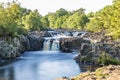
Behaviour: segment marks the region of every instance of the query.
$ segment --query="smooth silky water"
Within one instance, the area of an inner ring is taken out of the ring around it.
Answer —
[[[7,63],[3,65],[5,66],[0,66],[0,80],[2,79],[5,80],[55,80],[56,78],[65,77],[71,77],[77,75],[81,72],[81,70],[79,66],[75,61],[73,58],[78,54],[74,52],[72,53],[64,53],[59,51],[59,40],[57,39],[52,39],[52,41],[51,42],[50,38],[47,38],[44,43],[43,50],[41,51],[32,51],[26,52],[20,57],[15,60],[10,62],[10,61]]]
[[[0,77],[5,79],[6,80],[55,80],[56,78],[65,77],[63,76],[70,77],[80,74],[78,73],[80,73],[80,69],[78,65],[73,59],[76,55],[76,53],[62,53],[58,51],[32,51],[34,52],[30,51],[32,52],[26,52],[20,57],[16,59],[19,60],[15,62],[5,66],[0,67]]]

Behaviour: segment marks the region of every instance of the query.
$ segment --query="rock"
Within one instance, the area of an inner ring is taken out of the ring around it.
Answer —
[[[20,42],[18,38],[15,38],[10,42],[3,41],[3,43],[0,43],[1,48],[0,55],[1,58],[14,58],[20,54],[19,50],[21,46],[20,47]]]
[[[28,36],[20,35],[19,38],[21,43],[21,47],[22,51],[25,51],[30,49],[30,43],[28,38],[26,37]]]
[[[63,78],[54,79],[57,80],[71,80],[67,77],[61,77]]]
[[[4,40],[6,39],[1,39],[0,37],[0,58],[5,58],[3,59],[8,58],[10,59],[11,58],[16,58],[16,57],[21,55],[24,51],[29,51],[27,50],[33,51],[42,49],[43,47],[44,38],[39,35],[38,36],[39,32],[34,32],[27,35],[28,36],[20,35],[18,38],[16,37],[12,39],[9,39],[9,41]]]
[[[40,34],[41,37],[52,37],[52,35],[47,31],[41,31]]]
[[[60,40],[60,50],[64,52],[69,52],[75,50],[79,50],[81,46],[82,43],[89,43],[89,41],[85,40],[82,38],[63,38],[61,39]]]
[[[63,33],[67,36],[73,36],[72,32],[68,31],[70,32],[67,31]]]
[[[29,46],[30,46],[28,50],[32,51],[37,50],[39,50],[43,48],[43,46],[44,38],[34,35],[28,35],[27,37],[29,41]]]
[[[120,68],[119,68],[120,66],[118,65],[118,66],[115,66],[115,65],[109,65],[109,66],[105,66],[97,69],[95,72],[90,72],[89,74],[88,72],[84,72],[84,73],[82,73],[79,75],[72,78],[71,78],[71,80],[120,80]],[[113,69],[112,70],[108,68],[113,68],[113,66],[114,66],[114,70]],[[108,69],[109,69],[109,70]],[[92,74],[91,74],[92,73]],[[94,73],[94,74],[93,74]]]
[[[112,65],[111,65],[106,68],[109,70],[115,70],[116,68],[116,66]]]
[[[81,61],[85,62],[88,61],[96,64],[100,64],[97,62],[97,60],[100,56],[102,52],[103,54],[103,51],[106,55],[110,55],[108,56],[117,60],[120,60],[120,44],[119,46],[120,42],[110,41],[110,42],[109,44],[107,40],[107,42],[100,37],[101,40],[97,40],[98,35],[99,36],[96,32],[96,37],[97,35],[96,39],[97,41],[96,42],[92,42],[92,40],[90,43],[86,42],[82,42],[80,46],[79,47],[79,53],[77,57],[75,57],[75,59],[77,62],[81,62]],[[83,38],[84,40],[85,35]],[[93,37],[91,38],[96,38],[94,37]],[[114,61],[113,64],[115,64]]]

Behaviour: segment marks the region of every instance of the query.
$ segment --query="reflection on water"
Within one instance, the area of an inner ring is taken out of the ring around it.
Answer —
[[[33,52],[27,52],[22,56],[16,60],[19,60],[15,62],[5,66],[0,67],[0,77],[3,78],[5,79],[3,80],[53,80],[57,78],[65,76],[67,77],[71,77],[79,74],[81,70],[80,69],[76,62],[72,59],[76,56],[75,52],[74,54],[63,53],[56,51],[37,51]]]

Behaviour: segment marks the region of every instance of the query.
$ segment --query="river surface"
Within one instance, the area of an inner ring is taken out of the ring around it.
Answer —
[[[77,54],[75,52],[71,53],[64,53],[57,51],[31,51],[29,52],[25,52],[21,57],[17,58],[14,62],[0,67],[0,80],[30,80],[55,80],[56,78],[65,77],[63,76],[70,77],[77,75],[81,72],[81,70],[78,65],[73,59]]]

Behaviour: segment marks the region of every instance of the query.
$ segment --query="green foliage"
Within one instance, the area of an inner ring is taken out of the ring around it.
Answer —
[[[49,13],[45,16],[42,17],[39,13],[38,10],[31,11],[31,10],[21,7],[20,4],[14,1],[15,2],[9,3],[9,2],[4,4],[0,4],[0,17],[1,15],[0,20],[0,36],[13,36],[13,37],[18,35],[21,34],[26,34],[28,30],[29,31],[36,30],[41,30],[43,28],[52,28],[56,29],[60,28],[67,29],[85,29],[83,28],[87,25],[86,24],[89,20],[85,13],[83,12],[86,10],[82,9],[83,8],[70,12],[62,8],[58,10],[54,13]]]
[[[89,21],[87,16],[85,14],[83,9],[79,9],[79,10],[74,11],[72,15],[68,17],[67,21],[66,19],[67,27],[67,28],[72,29],[84,29],[84,27],[85,27],[87,22]]]
[[[16,28],[17,30],[17,18],[15,17],[19,17],[15,15],[19,12],[17,11],[16,10],[16,5],[18,4],[15,4],[11,6],[10,5],[10,9],[9,7],[5,8],[3,4],[1,4],[0,11],[0,17],[1,15],[0,20],[0,30],[1,28],[0,32],[1,30],[0,36],[13,36],[17,35]],[[17,6],[17,8],[18,8],[18,7]],[[15,32],[14,33],[14,31],[15,31]]]
[[[18,3],[14,2],[10,3],[6,3],[6,4],[4,3],[0,4],[0,36],[10,37],[14,37],[19,35],[20,34],[25,34],[28,32],[25,30],[40,30],[42,27],[41,17],[42,17],[37,11],[36,9],[36,11],[32,11],[28,9],[24,8],[21,7]]]
[[[42,24],[41,19],[42,18],[39,14],[37,10],[33,11],[32,10],[29,14],[22,17],[22,24],[23,24],[25,29],[30,30],[40,30],[42,28]]]
[[[56,29],[60,28],[67,29],[78,29],[82,30],[85,29],[89,31],[95,32],[99,32],[104,30],[106,31],[106,35],[112,36],[114,40],[120,38],[120,17],[119,13],[120,9],[120,0],[113,0],[113,4],[105,7],[99,11],[95,13],[91,12],[90,13],[86,15],[84,11],[86,11],[85,10],[81,8],[77,10],[71,12],[66,10],[62,8],[58,10],[54,13],[49,13],[45,16],[41,16],[37,10],[32,11],[28,9],[21,7],[20,4],[15,2],[3,4],[1,2],[0,7],[0,36],[14,36],[18,35],[22,33],[21,31],[26,32],[26,31],[35,30],[40,30],[43,28],[51,28]]]
[[[94,16],[94,14],[95,13],[91,12],[87,14],[88,19],[89,18],[93,18]]]
[[[41,18],[42,26],[45,28],[49,27],[49,24],[48,17],[46,16]]]
[[[98,57],[97,62],[100,64],[108,65],[111,64],[115,65],[120,64],[120,61],[112,57],[110,56],[112,55],[107,54],[109,53],[103,52],[99,55],[99,59]]]
[[[61,8],[60,9],[56,11],[57,18],[58,17],[62,17],[60,16],[68,15],[68,11],[64,10],[66,9]]]
[[[49,25],[50,28],[55,28],[56,29],[60,28],[67,29],[84,29],[84,27],[85,27],[87,22],[89,22],[89,20],[85,13],[83,12],[86,10],[82,9],[82,8],[75,11],[70,12],[65,10],[65,9],[62,8],[58,10],[54,13],[49,13],[47,14],[49,15],[45,16],[46,20],[45,22],[48,26]],[[42,21],[44,22],[43,19]]]
[[[113,0],[113,5],[110,5],[105,7],[99,11],[94,14],[94,17],[90,18],[90,21],[87,25],[86,30],[94,32],[99,32],[105,30],[106,30],[106,35],[112,36],[115,40],[116,39],[120,38],[120,14],[119,16],[120,8],[120,0]],[[87,16],[91,16],[93,13],[91,15],[91,13]]]

